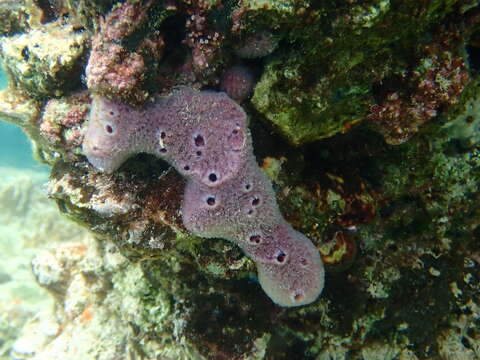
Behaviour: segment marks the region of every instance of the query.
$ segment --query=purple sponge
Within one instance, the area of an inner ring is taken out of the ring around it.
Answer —
[[[272,186],[251,155],[245,167],[241,168],[236,176],[220,187],[213,189],[190,180],[186,186],[182,211],[184,225],[192,232],[203,237],[222,237],[237,243],[257,265],[259,279],[263,289],[277,304],[284,306],[296,306],[310,303],[317,298],[323,287],[323,266],[318,251],[309,239],[293,229],[282,217],[276,203]]]
[[[161,99],[142,110],[138,110],[123,104],[113,102],[104,98],[94,97],[92,104],[90,120],[85,135],[83,149],[92,164],[102,171],[111,172],[117,168],[129,157],[140,152],[145,152],[157,155],[168,161],[183,175],[212,187],[218,186],[236,174],[244,164],[251,147],[251,142],[247,127],[246,117],[240,106],[230,99],[226,94],[205,91],[201,92],[183,88],[170,97]]]
[[[203,237],[223,237],[238,244],[257,265],[259,281],[267,294],[278,304],[284,306],[297,306],[310,303],[316,299],[323,288],[324,278],[323,264],[315,247],[305,236],[295,230],[283,219],[277,205],[271,184],[254,159],[245,113],[239,106],[225,94],[205,91],[200,92],[185,88],[177,91],[170,97],[160,99],[146,108],[139,110],[98,97],[94,98],[83,146],[84,151],[91,163],[102,171],[111,172],[120,166],[129,156],[141,152],[153,153],[169,162],[188,179],[184,196],[182,212],[185,227],[194,234]]]

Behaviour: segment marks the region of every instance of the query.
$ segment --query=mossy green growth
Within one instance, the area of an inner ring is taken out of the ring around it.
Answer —
[[[247,2],[244,24],[256,24],[245,32],[269,30],[282,39],[277,50],[267,58],[264,72],[254,91],[252,102],[255,107],[292,145],[301,145],[347,131],[355,124],[364,120],[376,102],[376,86],[393,75],[408,71],[417,54],[418,48],[415,44],[425,42],[439,31],[442,22],[455,12],[458,1],[433,1],[426,4],[407,0],[398,5],[386,0],[365,1],[357,6],[329,4],[319,7],[312,2],[288,2],[288,6],[274,6],[269,2],[262,2],[264,9],[248,12],[250,8],[259,3],[255,1]]]
[[[28,19],[29,16],[26,11],[25,6],[25,2],[22,0],[15,1],[4,1],[0,2],[0,36],[10,35],[21,32],[28,28],[29,28]]]
[[[442,127],[442,131],[451,141],[455,142],[461,147],[466,150],[480,143],[480,98],[478,95],[480,92],[480,81],[476,79],[469,84],[469,86],[463,91],[461,100],[457,106],[449,112],[447,121],[445,123]]]
[[[302,6],[308,6],[308,1],[300,0],[301,1],[295,0],[247,0],[242,2],[242,6],[248,11],[255,12],[259,12],[263,11],[270,12],[274,12],[276,16],[282,16],[287,17],[295,14],[296,9]]]
[[[302,85],[298,83],[300,79],[299,69],[295,62],[287,59],[273,61],[267,66],[263,76],[257,85],[252,100],[255,107],[294,145],[299,145],[334,135],[342,130],[346,123],[355,123],[361,121],[366,114],[367,109],[364,105],[369,89],[358,84],[352,84],[352,88],[344,88],[340,82],[334,87],[327,89],[329,84],[322,81],[313,85],[309,92],[300,91]],[[358,61],[354,61],[346,66],[351,66]]]
[[[75,88],[80,82],[81,64],[86,54],[87,37],[86,33],[76,32],[72,25],[60,26],[53,24],[48,24],[41,29],[37,29],[25,34],[8,37],[0,38],[0,55],[4,62],[4,67],[10,75],[10,80],[14,85],[23,89],[35,99],[45,99],[49,97],[58,97]]]

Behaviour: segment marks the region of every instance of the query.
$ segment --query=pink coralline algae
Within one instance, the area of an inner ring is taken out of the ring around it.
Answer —
[[[164,159],[174,166],[187,180],[183,201],[182,212],[184,226],[195,235],[205,237],[221,237],[234,242],[256,263],[261,286],[274,302],[282,306],[297,306],[312,303],[323,290],[324,278],[323,264],[316,248],[307,237],[293,229],[283,218],[278,208],[271,183],[255,162],[245,113],[242,108],[225,94],[207,91],[197,91],[187,88],[182,88],[169,97],[159,99],[154,103],[139,110],[98,96],[94,97],[90,117],[85,134],[83,149],[90,162],[101,171],[113,172],[129,157],[140,152],[151,153]]]
[[[141,103],[147,98],[148,94],[142,86],[145,79],[146,65],[145,57],[151,59],[158,60],[162,57],[164,45],[162,37],[158,36],[151,39],[147,38],[137,45],[135,51],[128,50],[122,44],[122,40],[132,34],[146,19],[146,13],[152,1],[143,6],[130,2],[126,2],[116,6],[105,19],[100,21],[100,31],[92,38],[92,49],[86,70],[87,84],[90,90],[97,93],[110,98],[119,98],[131,103]]]
[[[425,123],[437,116],[442,109],[457,102],[462,91],[468,82],[469,76],[464,62],[461,57],[454,57],[449,51],[442,51],[435,46],[426,46],[422,49],[425,56],[417,69],[408,74],[402,74],[402,81],[407,87],[407,92],[394,91],[388,92],[385,98],[380,104],[371,106],[368,118],[374,128],[384,136],[386,142],[393,145],[400,144],[410,139],[419,129]]]
[[[192,6],[186,10],[187,19],[186,24],[187,33],[184,42],[191,49],[192,59],[192,63],[195,73],[200,77],[204,77],[211,72],[216,70],[209,67],[215,63],[214,58],[219,56],[219,51],[223,38],[220,32],[216,31],[207,20],[207,14],[211,9],[213,3],[203,0],[190,2],[186,1]]]
[[[243,65],[236,65],[226,70],[222,75],[220,83],[220,90],[225,92],[231,98],[237,101],[237,102],[241,102],[249,98],[252,92],[254,85],[254,76],[251,70],[247,67]]]
[[[39,122],[39,128],[41,137],[45,140],[46,144],[54,151],[62,153],[70,160],[76,159],[76,151],[82,144],[83,136],[81,126],[85,119],[88,113],[88,107],[89,97],[87,93],[82,92],[63,99],[52,99],[48,101],[43,111],[42,116]]]

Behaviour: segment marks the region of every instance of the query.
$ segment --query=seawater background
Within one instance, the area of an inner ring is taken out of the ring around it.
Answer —
[[[46,170],[46,167],[41,165],[33,159],[30,142],[19,126],[4,121],[0,121],[0,166],[11,166],[21,168],[33,168]],[[7,88],[7,77],[2,67],[0,65],[0,90]]]
[[[46,268],[55,264],[49,262],[55,250],[62,246],[68,247],[72,242],[81,243],[89,236],[86,230],[61,216],[54,202],[47,198],[45,185],[48,181],[48,167],[40,164],[33,158],[30,140],[17,125],[5,122],[0,118],[0,360],[29,359],[50,341],[57,328],[58,324],[45,321],[53,318],[53,298],[47,291],[38,285],[32,271],[32,260],[36,259],[37,263]],[[0,65],[0,90],[7,89],[7,79]]]
[[[40,215],[48,200],[41,186],[48,180],[47,167],[39,164],[33,159],[30,141],[19,126],[7,122],[0,118],[0,274],[0,360],[12,358],[12,347],[18,339],[20,331],[34,315],[52,304],[47,293],[37,285],[31,271],[31,261],[39,249],[39,245],[43,242],[39,235],[40,231],[44,231]],[[6,89],[8,84],[5,72],[0,65],[0,90]]]

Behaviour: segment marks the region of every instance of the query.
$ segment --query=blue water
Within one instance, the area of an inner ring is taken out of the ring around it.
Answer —
[[[0,166],[10,166],[20,168],[27,168],[44,169],[45,167],[36,162],[32,155],[31,143],[19,126],[3,121],[0,114]],[[7,88],[7,80],[6,75],[2,68],[0,62],[0,90]]]

